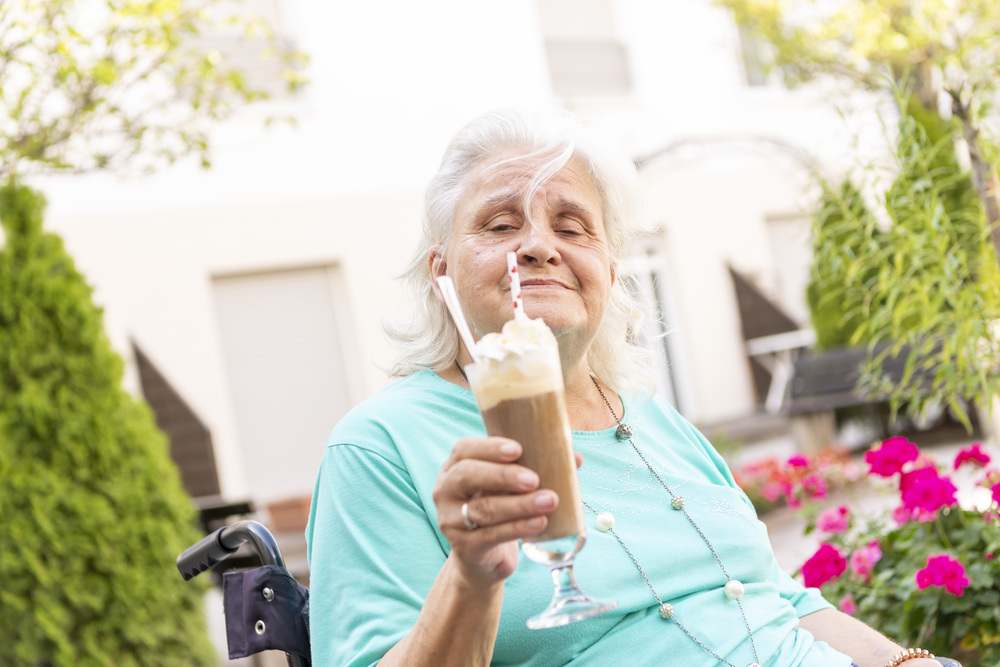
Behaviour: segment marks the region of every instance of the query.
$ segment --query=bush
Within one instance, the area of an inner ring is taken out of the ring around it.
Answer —
[[[866,345],[872,354],[861,371],[860,387],[871,395],[888,397],[893,417],[900,408],[913,417],[945,407],[971,431],[973,427],[965,405],[969,401],[985,404],[1000,393],[1000,328],[1000,277],[984,212],[968,174],[963,171],[954,151],[954,126],[938,118],[913,116],[916,106],[899,99],[900,114],[891,185],[869,209],[848,179],[839,188],[825,183],[813,224],[814,263],[807,295],[819,346]],[[894,379],[882,371],[883,360],[902,353],[906,360],[902,378]],[[876,355],[875,345],[889,343]]]
[[[922,646],[937,655],[951,655],[969,667],[996,667],[1000,662],[1000,557],[1000,469],[992,468],[990,455],[977,443],[959,452],[950,466],[943,466],[904,437],[891,437],[865,454],[871,487],[884,490],[895,501],[872,513],[872,503],[845,505],[807,516],[807,533],[816,532],[822,541],[817,551],[800,568],[805,585],[819,587],[828,600],[906,646]],[[972,467],[970,492],[963,507],[959,502],[959,478],[951,479],[954,471]]]
[[[7,240],[0,252],[0,480],[0,582],[0,625],[5,639],[1,663],[15,665],[208,665],[217,661],[205,630],[201,588],[184,582],[174,567],[174,556],[195,540],[194,509],[147,407],[122,389],[123,365],[104,334],[101,310],[92,303],[91,292],[57,236],[42,231],[43,196],[25,186],[14,184],[0,188],[0,214]]]

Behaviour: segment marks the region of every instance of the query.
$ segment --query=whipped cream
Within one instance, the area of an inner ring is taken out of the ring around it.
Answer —
[[[487,333],[476,343],[475,350],[478,359],[490,366],[501,363],[510,358],[523,356],[532,350],[544,347],[557,347],[556,339],[547,325],[541,319],[515,318],[505,323],[499,333]]]
[[[505,323],[501,332],[485,334],[474,347],[478,362],[466,368],[472,386],[481,410],[486,410],[503,400],[530,396],[563,389],[561,366],[556,338],[542,319],[515,318]]]

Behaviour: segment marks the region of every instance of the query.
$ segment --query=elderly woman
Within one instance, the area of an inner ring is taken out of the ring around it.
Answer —
[[[311,635],[315,665],[582,665],[637,664],[880,667],[941,667],[924,652],[899,657],[902,649],[863,624],[833,609],[814,589],[805,589],[778,568],[763,525],[721,458],[699,432],[651,392],[647,365],[630,332],[637,315],[618,265],[637,219],[633,168],[591,146],[567,119],[498,111],[473,121],[454,138],[427,192],[423,241],[408,272],[422,315],[411,330],[395,334],[407,352],[395,370],[403,378],[353,410],[332,432],[321,464],[307,533],[311,574]],[[618,600],[616,610],[555,629],[528,630],[525,619],[545,607],[553,588],[546,568],[519,558],[518,540],[538,534],[561,499],[519,462],[520,443],[487,436],[462,368],[471,358],[457,337],[433,278],[450,275],[475,337],[499,330],[512,315],[505,254],[516,253],[526,314],[544,320],[558,339],[568,407],[583,499],[590,512],[614,515],[614,531],[591,531],[576,564],[577,575],[592,596]],[[631,426],[631,435],[618,435],[621,422]]]

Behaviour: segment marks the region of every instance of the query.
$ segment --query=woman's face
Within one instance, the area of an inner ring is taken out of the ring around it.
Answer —
[[[610,263],[600,195],[584,167],[573,160],[538,190],[530,204],[530,219],[525,216],[524,190],[531,179],[525,160],[495,166],[503,157],[486,161],[467,175],[464,191],[455,209],[452,238],[445,248],[433,251],[429,260],[432,276],[448,274],[454,282],[469,324],[477,338],[488,332],[499,331],[503,324],[514,316],[505,254],[515,251],[525,312],[532,318],[541,317],[559,338],[561,345],[572,342],[585,350],[596,334],[604,314],[615,275]]]

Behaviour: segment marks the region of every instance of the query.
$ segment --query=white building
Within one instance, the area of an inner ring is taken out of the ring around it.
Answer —
[[[570,108],[637,158],[648,157],[641,170],[653,232],[636,247],[630,268],[646,280],[648,296],[668,322],[661,387],[692,421],[708,425],[759,411],[729,266],[746,276],[801,325],[809,326],[803,295],[809,259],[808,222],[802,213],[809,181],[796,152],[811,154],[827,169],[838,170],[851,162],[851,131],[833,104],[859,104],[869,128],[876,127],[869,99],[834,98],[823,88],[788,90],[776,82],[758,82],[743,64],[744,43],[730,15],[707,0],[515,0],[500,4],[445,0],[333,3],[301,0],[256,0],[283,36],[311,55],[310,83],[302,92],[247,109],[215,132],[214,168],[206,172],[185,163],[151,177],[76,176],[36,179],[50,200],[47,227],[61,235],[105,310],[109,336],[130,363],[130,386],[141,388],[132,345],[137,346],[211,435],[221,498],[251,499],[261,508],[278,501],[309,496],[327,432],[348,409],[386,384],[393,353],[382,333],[382,321],[406,313],[406,299],[395,279],[409,257],[420,227],[422,193],[449,138],[462,124],[485,110],[504,105]],[[298,125],[263,128],[264,117],[287,112]]]

